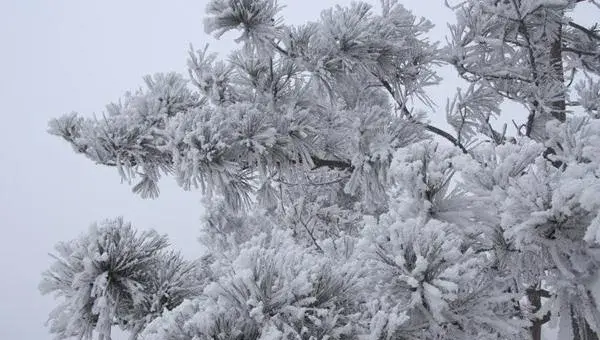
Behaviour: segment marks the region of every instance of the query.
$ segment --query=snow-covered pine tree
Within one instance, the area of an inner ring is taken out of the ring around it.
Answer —
[[[184,299],[199,296],[209,273],[199,263],[185,261],[178,252],[164,251],[168,244],[166,236],[162,236],[153,231],[137,232],[121,218],[117,218],[92,225],[87,233],[72,241],[61,243],[56,246],[56,254],[52,255],[55,260],[50,269],[45,272],[39,287],[43,294],[51,293],[63,299],[61,304],[53,310],[49,318],[50,330],[59,339],[74,337],[82,339],[92,339],[94,332],[98,334],[98,339],[110,340],[112,326],[117,325],[131,333],[133,339],[151,321],[162,314],[165,309],[169,310],[181,304]]]
[[[576,339],[598,339],[598,316],[596,304],[589,290],[589,284],[597,272],[596,228],[598,192],[588,197],[588,185],[597,182],[598,166],[592,155],[596,153],[597,124],[598,78],[600,74],[600,35],[595,27],[587,28],[574,21],[567,14],[583,0],[559,1],[467,1],[457,6],[457,23],[450,28],[452,38],[447,59],[471,85],[467,98],[483,91],[522,105],[527,117],[523,123],[515,123],[519,135],[535,141],[543,156],[533,153],[529,160],[523,160],[522,174],[515,174],[500,196],[491,199],[499,204],[499,231],[508,252],[517,252],[517,258],[524,256],[529,258],[523,272],[529,274],[516,282],[527,286],[526,291],[535,313],[532,329],[535,338],[539,338],[542,324],[551,317],[560,318],[561,338],[568,339],[573,332]],[[476,125],[497,144],[505,143],[505,136],[493,130],[488,122],[498,111],[466,108],[459,102],[449,117],[459,133],[464,126],[471,135]],[[550,302],[542,306],[541,297],[550,297]],[[581,107],[588,113],[585,118],[577,107]],[[588,1],[599,7],[598,2]]]
[[[584,0],[467,0],[454,5],[458,21],[450,27],[449,45],[442,48],[425,38],[431,22],[417,18],[395,0],[382,0],[378,9],[362,1],[322,12],[319,20],[299,26],[286,25],[280,16],[281,6],[274,0],[211,0],[207,7],[206,30],[218,37],[229,31],[239,31],[240,49],[223,62],[205,49],[189,51],[189,77],[171,73],[145,77],[147,89],[128,94],[117,104],[110,104],[103,119],[89,119],[72,113],[52,121],[49,129],[97,164],[115,167],[142,197],[156,197],[160,176],[174,176],[183,190],[198,187],[215,199],[207,207],[201,239],[206,246],[210,268],[203,291],[187,302],[168,304],[164,313],[135,314],[142,333],[133,332],[132,338],[154,339],[540,339],[542,325],[549,321],[559,326],[561,339],[598,339],[600,315],[591,287],[599,280],[600,206],[600,33],[570,20],[569,13]],[[452,64],[469,84],[447,106],[446,114],[453,133],[431,125],[427,111],[437,113],[425,91],[440,81],[433,68],[444,63]],[[494,129],[492,119],[503,118],[502,101],[516,101],[526,109],[513,134],[507,129]]]

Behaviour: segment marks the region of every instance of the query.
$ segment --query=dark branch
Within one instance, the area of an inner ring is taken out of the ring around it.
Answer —
[[[346,170],[354,171],[354,168],[351,163],[347,162],[348,161],[334,160],[322,159],[318,157],[314,156],[311,156],[312,161],[314,165],[314,169],[320,168],[323,167],[327,167],[331,169]]]
[[[562,48],[563,51],[575,53],[581,56],[582,55],[591,56],[600,58],[600,53],[596,52],[592,52],[574,48],[566,46]]]
[[[447,132],[429,124],[424,124],[425,129],[442,137],[443,137],[449,141],[454,145],[460,148],[463,153],[467,154],[468,150],[454,137]]]
[[[600,42],[600,35],[596,33],[596,32],[578,24],[574,22],[570,21],[568,24],[572,27],[581,31],[588,35],[588,37],[592,39],[599,40]]]
[[[421,125],[425,127],[425,129],[442,137],[446,139],[456,146],[460,148],[463,153],[467,154],[468,150],[453,136],[447,132],[443,130],[429,124],[414,121]],[[391,85],[384,79],[378,77],[378,78],[383,86],[401,108],[403,115],[410,118],[411,114],[406,107],[396,96],[394,91]]]

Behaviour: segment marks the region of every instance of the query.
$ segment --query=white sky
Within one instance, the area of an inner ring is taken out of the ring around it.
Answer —
[[[126,0],[83,1],[73,0],[2,0],[0,4],[0,97],[2,121],[0,128],[0,222],[2,245],[0,255],[0,339],[46,340],[52,338],[44,326],[48,313],[55,304],[51,297],[41,297],[37,288],[41,273],[51,262],[47,255],[57,242],[72,239],[87,229],[91,222],[122,215],[139,229],[152,228],[169,235],[175,246],[191,258],[200,250],[196,239],[201,211],[200,192],[183,192],[170,180],[163,180],[161,197],[156,200],[144,200],[131,193],[129,185],[121,184],[116,170],[97,166],[72,150],[66,143],[46,133],[47,123],[51,118],[74,111],[87,115],[100,114],[107,103],[117,100],[123,92],[140,87],[142,76],[150,73],[176,71],[185,73],[188,44],[193,43],[198,49],[208,42],[212,50],[225,54],[236,45],[227,37],[217,42],[204,34],[202,21],[207,0]],[[429,18],[437,25],[433,34],[441,40],[445,33],[446,23],[454,17],[441,0],[403,0],[404,5],[419,15]],[[349,0],[287,0],[284,14],[288,23],[299,23],[317,18],[319,12],[335,3],[348,4]],[[433,93],[441,106],[435,121],[443,121],[445,99],[456,87],[456,79],[452,78]]]

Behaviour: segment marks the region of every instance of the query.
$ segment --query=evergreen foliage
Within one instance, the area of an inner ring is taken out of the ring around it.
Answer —
[[[211,0],[207,7],[206,31],[220,37],[228,31],[238,31],[240,47],[223,62],[206,48],[189,52],[189,75],[157,74],[145,78],[146,87],[109,106],[101,119],[71,114],[50,121],[50,133],[61,137],[95,163],[116,168],[142,197],[157,197],[160,176],[173,176],[184,190],[199,188],[210,197],[200,238],[208,254],[198,262],[188,263],[177,254],[165,251],[166,239],[152,233],[137,234],[120,219],[107,222],[75,241],[59,245],[56,264],[44,275],[43,292],[55,292],[65,300],[51,316],[51,330],[60,340],[72,336],[91,340],[94,329],[107,340],[114,324],[131,331],[132,339],[154,340],[229,339],[540,339],[543,324],[558,325],[560,339],[599,339],[600,311],[591,287],[598,282],[600,230],[600,31],[573,22],[568,13],[585,1],[600,8],[598,2],[578,0],[467,0],[453,5],[458,20],[449,27],[448,45],[440,47],[425,37],[432,23],[416,17],[395,0],[382,0],[379,9],[362,2],[323,11],[319,19],[300,26],[286,25],[280,15],[281,6],[274,0]],[[435,109],[426,91],[440,82],[434,67],[450,63],[467,83],[446,106],[446,118],[454,132],[445,131],[431,124],[427,112]],[[495,129],[495,120],[506,120],[500,107],[505,100],[522,105],[525,115],[511,128]]]
[[[72,241],[58,244],[56,248],[57,254],[51,256],[56,260],[49,270],[44,273],[40,288],[43,294],[53,293],[64,301],[51,313],[49,321],[52,332],[59,338],[77,337],[83,339],[91,339],[95,330],[100,339],[110,339],[112,325],[119,325],[124,329],[131,331],[133,339],[149,321],[161,315],[165,309],[171,309],[182,303],[184,299],[194,297],[200,294],[207,276],[196,263],[186,261],[176,252],[168,252],[163,249],[168,245],[167,238],[152,231],[137,233],[130,225],[119,218],[92,225],[89,232]]]

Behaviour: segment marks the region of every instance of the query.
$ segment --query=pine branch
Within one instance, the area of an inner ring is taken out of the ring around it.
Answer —
[[[314,164],[315,165],[313,169],[317,169],[323,167],[327,167],[331,169],[346,170],[350,170],[351,173],[354,169],[354,166],[350,163],[346,161],[337,160],[333,160],[323,159],[316,156],[311,156],[311,159]]]
[[[453,136],[447,132],[441,129],[427,123],[418,122],[413,120],[413,122],[423,126],[427,130],[440,136],[446,139],[456,146],[460,148],[463,153],[467,154],[469,152],[464,145]],[[384,79],[374,73],[372,73],[380,82],[385,89],[391,95],[394,100],[402,109],[404,116],[410,117],[411,115],[403,102],[398,99],[391,85]],[[349,164],[344,162],[340,163],[336,161],[331,161],[317,160],[322,165],[315,166],[318,167],[327,166],[335,168],[347,169],[353,167]],[[288,57],[296,57],[276,43],[273,43],[273,47],[279,52]],[[316,161],[314,165],[318,165]]]
[[[587,35],[590,39],[599,40],[600,42],[600,35],[595,32],[592,30],[586,28],[572,21],[570,21],[569,20],[568,25],[574,28],[579,30]]]
[[[456,138],[447,132],[432,125],[428,124],[423,124],[425,128],[425,129],[442,137],[446,139],[452,143],[454,145],[460,148],[463,153],[468,154],[468,151],[464,145],[459,142]]]
[[[453,136],[447,132],[441,129],[427,123],[418,122],[413,119],[413,122],[423,126],[427,130],[440,136],[446,139],[456,146],[460,148],[463,153],[468,154],[468,151],[464,145],[460,143],[460,141]],[[390,94],[396,103],[400,106],[402,111],[405,116],[411,118],[412,116],[406,107],[403,102],[398,99],[391,85],[384,79],[378,77],[379,80],[388,93]]]
[[[350,162],[341,160],[335,160],[325,159],[312,155],[311,154],[311,159],[314,165],[313,170],[318,168],[327,167],[331,169],[343,170],[347,170],[354,171],[354,166]],[[118,165],[115,161],[109,160],[100,162],[99,160],[97,163],[98,164],[111,167],[115,167]],[[137,164],[134,158],[129,161],[130,166],[135,167]],[[168,163],[171,164],[170,160]],[[243,167],[246,168],[247,166]]]
[[[574,48],[567,46],[563,46],[562,49],[563,51],[570,52],[577,54],[580,56],[583,55],[596,57],[600,58],[600,53],[598,52],[592,52],[575,48]]]

